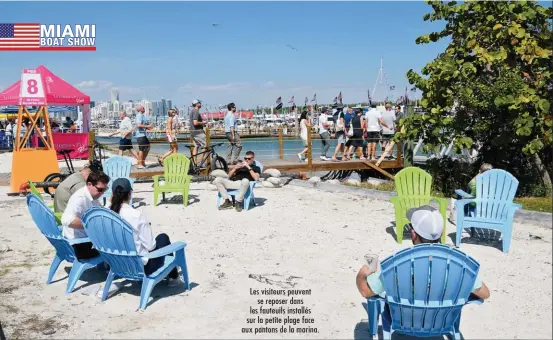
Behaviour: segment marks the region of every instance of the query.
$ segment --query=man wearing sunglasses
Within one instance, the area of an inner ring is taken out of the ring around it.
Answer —
[[[258,180],[261,173],[260,168],[256,165],[254,152],[249,151],[245,153],[244,161],[240,161],[237,165],[230,170],[228,174],[228,178],[218,177],[214,180],[213,184],[214,184],[225,201],[219,208],[219,210],[230,209],[234,206],[233,205],[229,198],[227,190],[239,190],[239,194],[235,196],[236,202],[235,207],[236,211],[241,212],[243,209],[243,200],[245,195],[249,188],[250,182]]]
[[[61,218],[63,229],[64,238],[71,239],[88,237],[83,227],[81,218],[85,211],[94,206],[101,206],[98,200],[104,193],[107,189],[110,178],[104,172],[91,172],[88,176],[86,186],[79,189],[71,196]],[[79,260],[89,259],[100,255],[98,251],[92,248],[92,242],[90,242],[73,245],[76,255]]]

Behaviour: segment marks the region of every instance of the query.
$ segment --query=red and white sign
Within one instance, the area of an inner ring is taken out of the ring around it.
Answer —
[[[43,106],[47,105],[41,73],[34,69],[24,69],[21,78],[20,88],[19,105],[28,106]]]

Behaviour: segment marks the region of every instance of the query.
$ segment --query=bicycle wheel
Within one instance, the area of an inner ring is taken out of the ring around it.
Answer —
[[[211,171],[218,170],[223,170],[224,172],[228,172],[228,167],[227,163],[225,159],[217,155],[218,156],[213,157],[211,163]]]
[[[52,173],[45,178],[44,182],[57,182],[61,183],[67,176],[59,173]],[[54,198],[56,188],[52,187],[44,187],[44,191],[48,194],[53,198]]]

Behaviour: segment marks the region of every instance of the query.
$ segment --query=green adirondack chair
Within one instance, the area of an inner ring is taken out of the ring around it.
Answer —
[[[182,193],[184,206],[186,207],[188,203],[188,196],[189,188],[192,176],[188,175],[190,163],[190,160],[185,156],[181,154],[173,154],[164,159],[164,175],[157,175],[153,176],[154,184],[154,206],[157,206],[159,194],[172,193]],[[164,183],[160,183],[160,178],[164,177]]]
[[[448,200],[444,198],[431,197],[432,181],[432,176],[421,169],[417,167],[406,167],[394,176],[394,180],[397,196],[391,197],[391,203],[393,203],[395,212],[397,242],[402,243],[404,227],[409,223],[406,214],[409,209],[427,205],[432,201],[438,202],[440,208],[439,209],[444,221],[444,232],[441,239],[441,243],[445,243],[446,229],[446,215]]]
[[[41,200],[43,200],[43,199],[40,193],[36,187],[33,183],[33,182],[29,180],[28,182],[31,193]],[[61,212],[54,212],[54,214],[56,221],[58,225],[61,225],[61,217],[63,213]],[[54,210],[54,206],[52,205],[47,206],[52,210]]]

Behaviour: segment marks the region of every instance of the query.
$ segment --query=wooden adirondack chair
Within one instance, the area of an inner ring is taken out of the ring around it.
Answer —
[[[519,182],[513,175],[506,171],[499,169],[492,169],[481,174],[476,177],[476,198],[460,189],[456,190],[456,194],[463,198],[456,201],[457,218],[456,223],[456,247],[460,246],[462,233],[465,228],[479,228],[496,230],[502,232],[503,248],[503,252],[507,253],[509,251],[512,234],[513,222],[515,212],[522,206],[513,202]],[[466,204],[475,203],[475,206],[470,206],[470,209],[465,209]]]
[[[169,192],[174,193],[182,193],[184,206],[186,207],[188,203],[188,196],[190,183],[192,176],[188,175],[190,163],[190,160],[185,156],[181,154],[173,154],[165,158],[163,163],[164,173],[163,175],[156,175],[152,177],[154,181],[154,206],[157,206],[158,202],[158,197],[160,193],[163,194],[163,199],[165,199],[165,193]],[[161,184],[160,181],[160,177],[163,177],[165,183]]]
[[[185,289],[190,290],[190,282],[188,276],[185,254],[186,242],[175,242],[168,246],[149,253],[146,257],[137,254],[136,246],[134,240],[132,227],[117,214],[112,211],[102,207],[95,207],[88,210],[83,216],[82,220],[85,229],[94,246],[109,265],[110,270],[103,289],[102,301],[106,300],[113,280],[116,276],[130,280],[142,281],[142,286],[140,302],[140,309],[145,309],[154,286],[167,276],[176,266],[180,266],[183,277]],[[157,258],[164,257],[164,266],[148,276],[144,272],[143,258]]]
[[[43,198],[41,194],[37,189],[32,181],[29,180],[28,182],[31,194],[35,195],[38,198],[43,201]],[[48,208],[52,210],[54,213],[55,219],[58,225],[61,225],[61,217],[63,213],[64,212],[55,212],[54,210],[54,205],[49,205]]]
[[[84,238],[69,240],[63,237],[61,229],[56,224],[53,211],[47,207],[43,201],[34,195],[27,195],[27,205],[33,220],[41,232],[48,240],[56,250],[56,254],[51,265],[46,283],[50,284],[58,268],[62,261],[66,261],[72,263],[72,267],[69,276],[66,292],[67,294],[71,293],[83,272],[88,269],[103,263],[103,259],[99,256],[95,258],[83,260],[77,260],[74,250],[71,245],[90,242],[89,238]]]
[[[374,337],[377,333],[379,316],[382,316],[383,339],[390,339],[393,332],[402,333],[409,336],[424,337],[450,335],[455,339],[461,339],[459,330],[462,307],[469,303],[482,304],[483,300],[471,298],[471,293],[479,271],[479,263],[458,249],[438,244],[423,244],[402,250],[382,261],[381,266],[381,275],[386,294],[385,298],[378,296],[367,299],[367,305],[369,332]]]
[[[256,181],[252,181],[251,183],[250,181],[250,186],[244,197],[244,201],[243,202],[244,206],[244,210],[247,211],[251,203],[254,207],[256,205],[255,200],[254,191],[254,187],[260,182]],[[228,195],[232,198],[233,202],[234,204],[235,202],[235,196],[238,194],[239,190],[227,190]],[[255,159],[255,163],[260,169],[261,173],[263,173],[263,165]],[[218,193],[217,203],[217,207],[219,207],[222,197],[220,193]]]
[[[408,210],[414,208],[430,204],[430,201],[438,201],[440,213],[443,217],[444,223],[444,232],[441,239],[441,243],[445,243],[446,231],[446,214],[448,201],[444,198],[431,197],[432,183],[432,176],[423,170],[417,167],[406,167],[394,176],[394,180],[397,196],[393,196],[390,200],[394,204],[397,242],[402,243],[404,228],[409,222],[406,216]]]
[[[111,188],[113,181],[119,178],[125,178],[129,180],[132,186],[136,178],[130,178],[132,163],[130,159],[120,156],[112,156],[104,162],[103,167],[105,173],[110,177],[110,181],[107,187],[106,191],[102,196],[104,206],[106,205],[107,199],[111,197],[112,193],[112,188]],[[129,204],[132,205],[132,194],[131,199]]]

